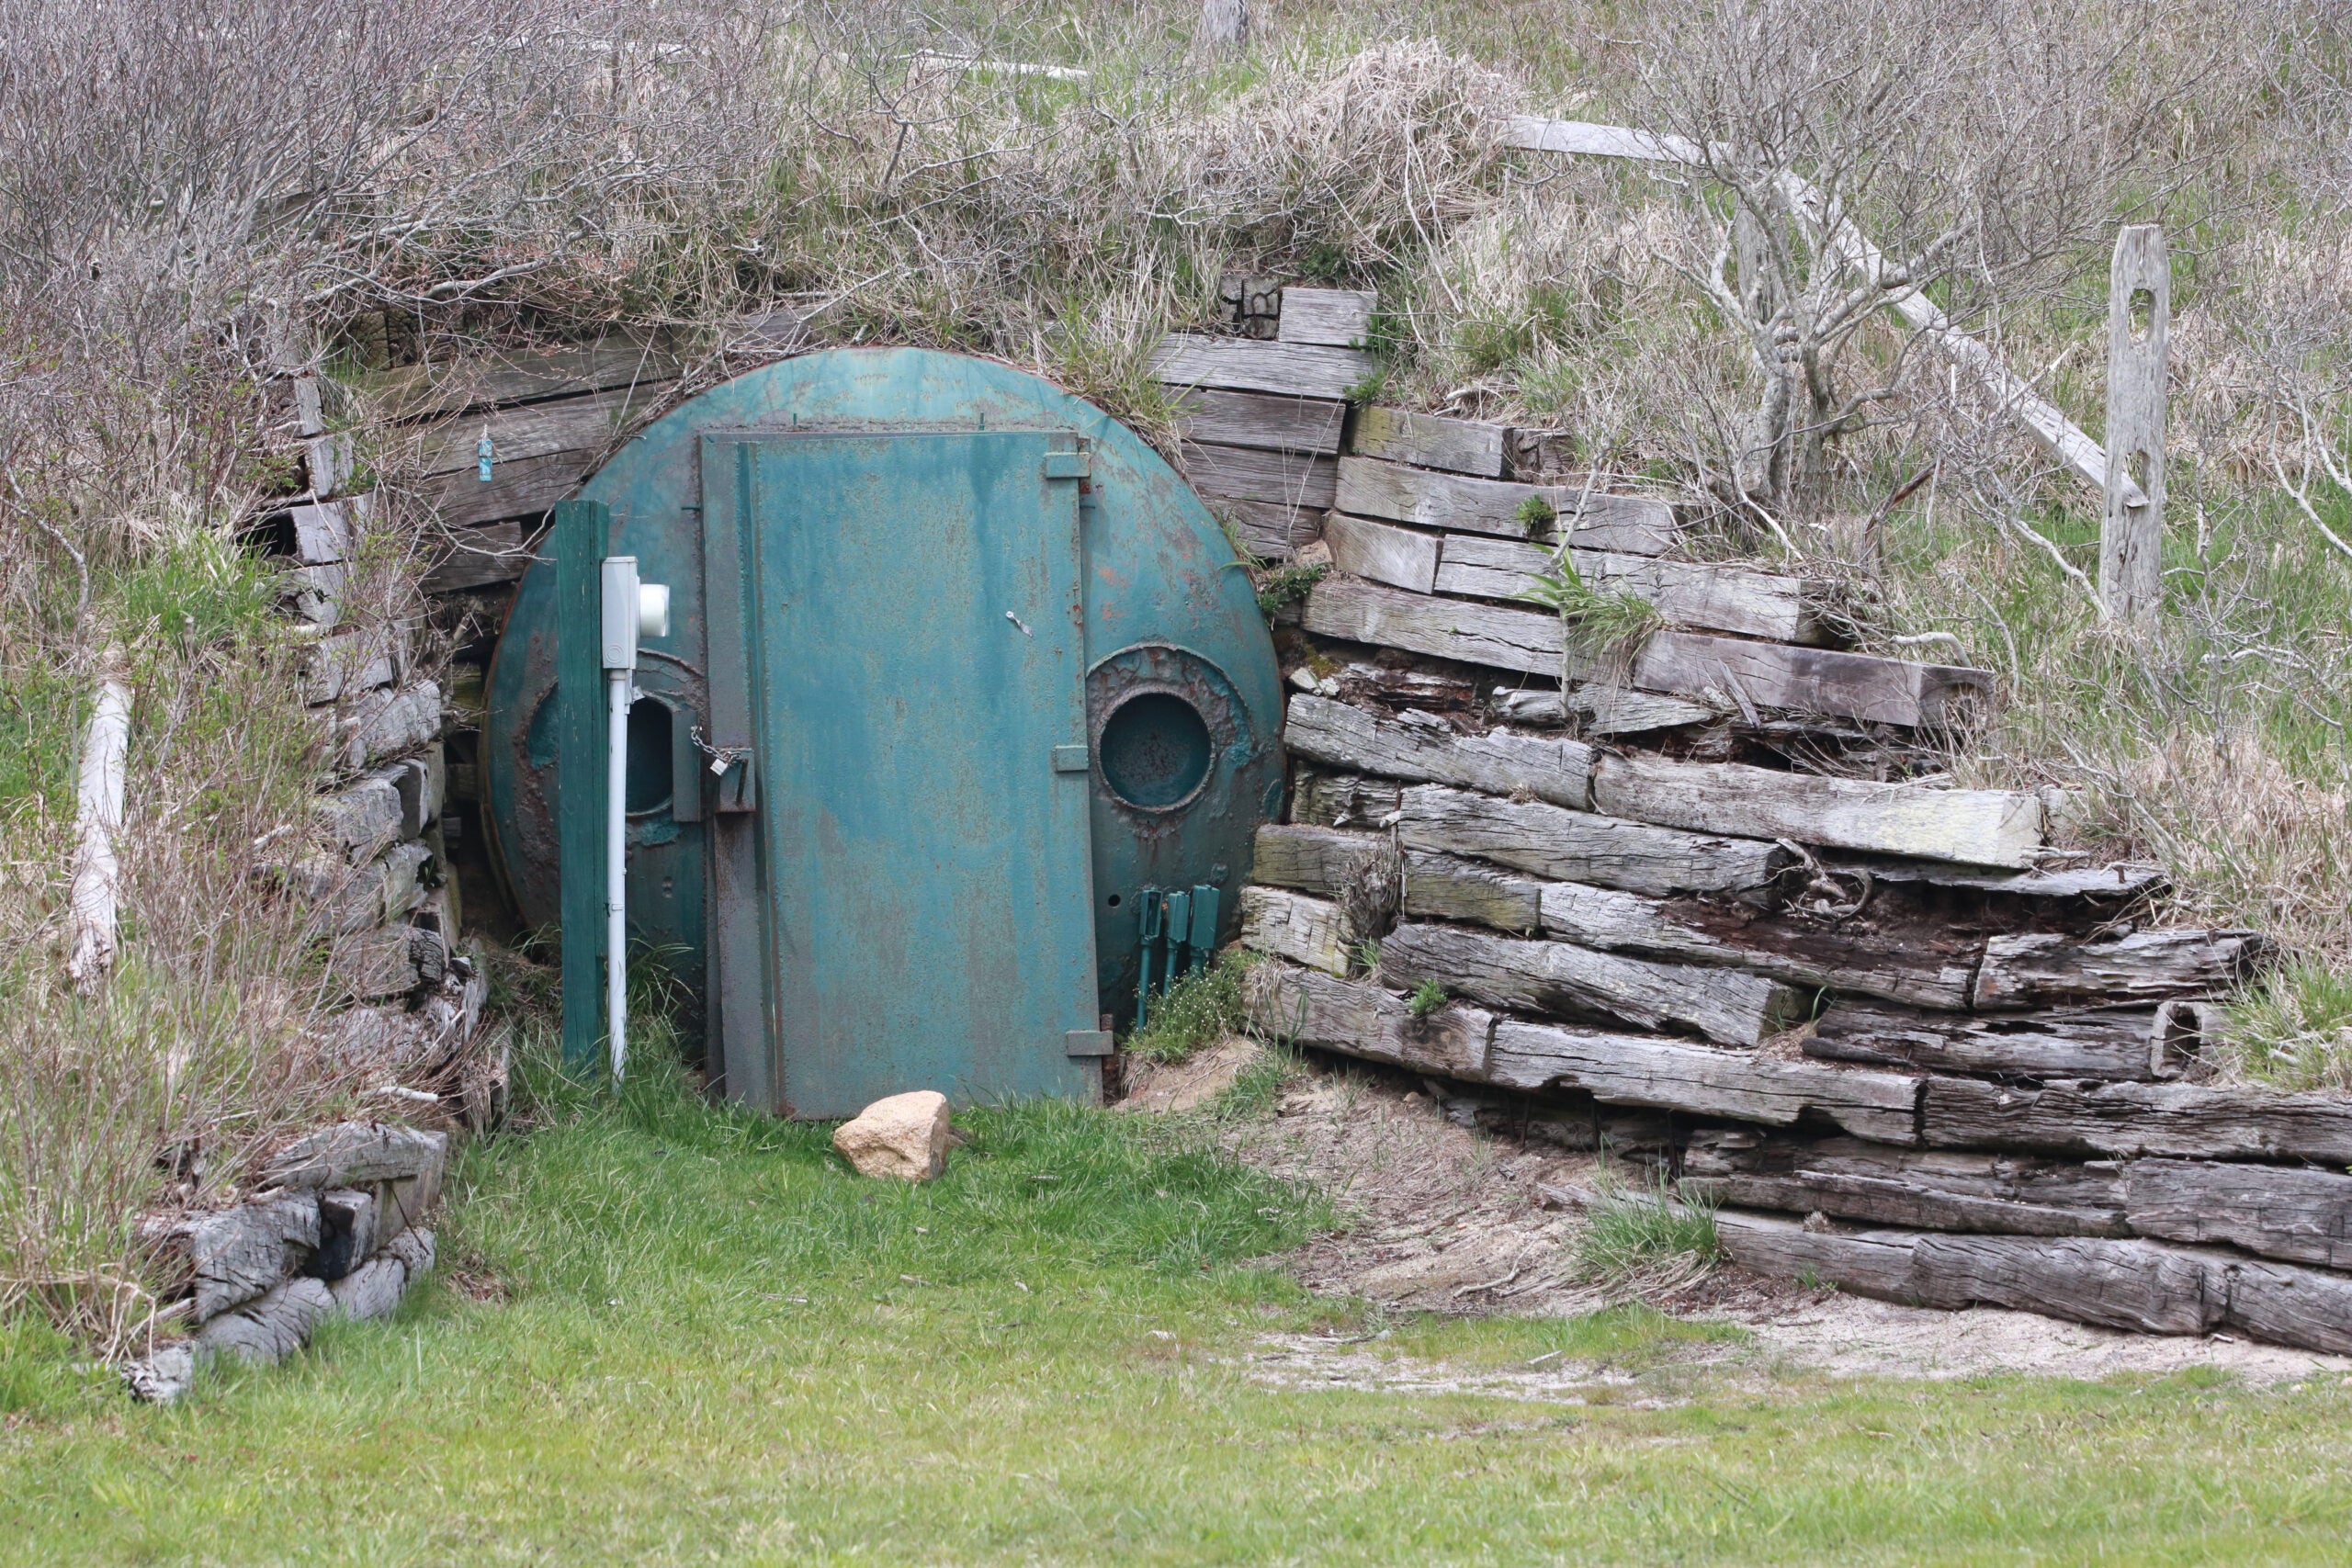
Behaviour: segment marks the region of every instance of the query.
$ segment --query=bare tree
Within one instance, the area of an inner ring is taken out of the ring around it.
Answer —
[[[1862,329],[1895,300],[1929,290],[1950,318],[1984,320],[2001,303],[2053,285],[2112,216],[2124,173],[2145,155],[2144,129],[2188,81],[2115,91],[2126,34],[2082,30],[2074,13],[2031,0],[1738,0],[1705,10],[1666,9],[1647,43],[1639,97],[1650,125],[1681,139],[1688,230],[1676,263],[1746,339],[1759,383],[1756,404],[1726,463],[1723,489],[1773,512],[1823,501],[1830,444],[1883,415],[1900,383],[1910,341],[1861,369],[1850,350]]]

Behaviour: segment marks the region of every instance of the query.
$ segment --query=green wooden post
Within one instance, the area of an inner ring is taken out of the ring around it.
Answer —
[[[563,1055],[568,1070],[584,1072],[600,1060],[605,854],[607,726],[600,665],[600,564],[608,548],[609,512],[602,503],[568,500],[554,508],[553,541],[556,568],[557,771]]]

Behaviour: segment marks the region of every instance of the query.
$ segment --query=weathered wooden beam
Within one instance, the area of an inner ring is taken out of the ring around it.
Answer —
[[[1431,919],[1471,921],[1517,934],[1531,934],[1540,928],[1541,894],[1547,885],[1476,860],[1418,850],[1404,852],[1400,909],[1406,914]]]
[[[674,382],[659,382],[585,396],[498,409],[477,418],[456,419],[429,431],[418,447],[418,470],[428,477],[461,473],[471,479],[478,468],[478,442],[486,430],[493,445],[493,471],[508,463],[564,453],[601,452],[634,421],[650,413],[676,389]]]
[[[1371,321],[1378,304],[1375,291],[1306,288],[1293,286],[1283,288],[1277,338],[1283,344],[1363,347],[1369,336]]]
[[[1358,411],[1348,446],[1354,455],[1487,478],[1500,478],[1505,472],[1508,426],[1423,413],[1371,404]]]
[[[2281,1264],[2233,1260],[2222,1266],[2228,1270],[2228,1304],[2224,1325],[2264,1340],[2338,1354],[2352,1352],[2352,1280],[2343,1275]]]
[[[1208,389],[1194,389],[1182,393],[1175,402],[1176,425],[1182,441],[1261,448],[1304,455],[1336,456],[1340,448],[1347,405],[1340,401]]]
[[[1611,815],[1683,829],[1946,860],[1970,864],[2020,867],[2030,863],[2043,845],[2043,807],[2038,795],[2018,791],[1935,789],[1770,770],[1742,764],[1686,762],[1656,756],[1605,754],[1594,758],[1591,771],[1594,806]]]
[[[1379,855],[1385,842],[1382,834],[1310,825],[1269,823],[1260,826],[1254,837],[1250,880],[1257,884],[1291,888],[1326,898],[1337,898]]]
[[[1578,717],[1582,733],[1599,736],[1644,733],[1713,721],[1721,716],[1715,708],[1680,698],[1639,691],[1623,685],[1588,682],[1565,694],[1550,690],[1497,691],[1496,706],[1509,717],[1532,724],[1565,724],[1571,711]]]
[[[2228,931],[2147,931],[2090,942],[2052,932],[1992,938],[1975,983],[1973,1004],[1982,1010],[2017,1009],[2092,1000],[2119,1003],[2211,994],[2224,990],[2245,977],[2268,954],[2270,944],[2256,932]]]
[[[1418,785],[1403,792],[1397,828],[1400,843],[1408,848],[1475,856],[1556,881],[1571,881],[1653,894],[1700,893],[1755,899],[1769,897],[1794,856],[1779,845],[1746,840],[1696,835],[1576,811],[1542,802],[1516,802],[1437,785]]]
[[[550,351],[504,354],[494,351],[370,375],[360,379],[359,388],[386,417],[400,420],[444,417],[477,410],[539,401],[674,381],[685,367],[682,357],[658,341],[615,337],[595,344]]]
[[[293,558],[302,565],[317,565],[343,561],[350,555],[353,531],[346,501],[327,501],[293,506],[288,513],[294,543]]]
[[[1488,1005],[1570,1017],[1616,1020],[1645,1029],[1688,1029],[1726,1044],[1753,1046],[1806,1019],[1813,993],[1736,970],[1655,962],[1558,942],[1517,940],[1460,926],[1408,922],[1381,941],[1380,974],[1389,983],[1409,987],[1430,982]]]
[[[2132,1331],[2164,1334],[2205,1334],[2222,1326],[2227,1313],[2227,1282],[2209,1259],[2142,1240],[1929,1234],[1919,1236],[1913,1246],[1913,1290],[1921,1304],[1954,1309],[1981,1304],[2029,1311]]]
[[[420,444],[417,461],[425,477],[423,491],[447,525],[475,525],[542,513],[574,491],[596,459],[632,426],[652,413],[675,390],[675,383],[659,383],[592,395],[497,410],[481,417],[455,420],[434,429]],[[493,447],[492,479],[479,479],[478,442],[486,430]]]
[[[1336,572],[1317,584],[1306,602],[1302,625],[1311,634],[1383,646],[1501,669],[1557,677],[1564,645],[1560,617],[1548,612],[1508,609],[1465,601],[1442,599],[1381,586]]]
[[[1335,494],[1335,460],[1328,457],[1297,454],[1251,446],[1186,443],[1182,449],[1182,469],[1188,483],[1203,498],[1261,502],[1312,510],[1329,509]]]
[[[85,997],[94,991],[118,954],[119,862],[116,842],[125,825],[128,747],[131,718],[131,694],[121,671],[121,650],[110,647],[85,734],[77,769],[75,842],[63,939],[68,976]]]
[[[1337,976],[1346,975],[1350,956],[1344,915],[1340,904],[1275,888],[1247,886],[1240,890],[1241,943],[1250,949],[1281,957]]]
[[[2143,1333],[2205,1334],[2221,1325],[2226,1312],[2226,1282],[2211,1279],[2208,1259],[2148,1242],[2092,1237],[1943,1235],[1884,1229],[1850,1233],[1808,1231],[1795,1221],[1719,1210],[1716,1231],[1729,1256],[1743,1265],[1775,1274],[1807,1273],[1848,1291],[1905,1303],[1957,1309],[1984,1303]]]
[[[1709,964],[1733,965],[1790,983],[1935,1008],[1964,1008],[1982,941],[1932,926],[1885,931],[1870,923],[1824,928],[1794,918],[1774,919],[1692,898],[1668,899],[1570,882],[1543,884],[1540,918],[1546,932],[1586,945]]]
[[[1536,485],[1475,478],[1345,455],[1339,461],[1337,507],[1342,512],[1372,518],[1522,539],[1554,540],[1564,527],[1577,547],[1645,555],[1661,554],[1676,546],[1679,536],[1672,506],[1652,498],[1593,492],[1574,485]],[[1531,500],[1548,511],[1556,521],[1532,525],[1525,513]]]
[[[1333,513],[1325,526],[1324,536],[1331,550],[1333,566],[1340,571],[1420,593],[1430,593],[1441,569],[1442,536]]]
[[[525,525],[518,521],[450,530],[448,540],[420,582],[424,592],[437,594],[490,587],[518,580],[537,557],[526,543]]]
[[[229,1209],[194,1218],[175,1229],[164,1245],[186,1258],[193,1282],[192,1319],[199,1324],[266,1293],[297,1269],[320,1242],[320,1203],[315,1196],[306,1193],[245,1201]]]
[[[1346,771],[1453,784],[1498,795],[1528,794],[1563,807],[1581,809],[1589,804],[1588,776],[1592,750],[1579,741],[1520,735],[1499,730],[1479,735],[1461,735],[1434,716],[1412,709],[1395,718],[1384,718],[1363,709],[1302,693],[1290,700],[1283,743],[1293,754]]]
[[[1680,1145],[1682,1132],[1672,1115],[1648,1111],[1602,1106],[1584,1096],[1541,1097],[1508,1090],[1486,1092],[1466,1085],[1452,1086],[1442,1103],[1450,1121],[1472,1122],[1483,1131],[1517,1139],[1538,1141],[1575,1152],[1607,1152],[1618,1157],[1639,1152],[1668,1156]]]
[[[1378,370],[1377,361],[1369,354],[1344,347],[1170,334],[1153,352],[1150,364],[1154,378],[1170,385],[1259,392],[1340,401]]]
[[[1803,1046],[1807,1056],[1891,1066],[1915,1066],[1945,1072],[2016,1077],[2143,1081],[2174,1077],[2197,1047],[2196,1031],[2177,1011],[2149,1008],[2120,1008],[1984,1015],[1918,1012],[1838,1000],[1824,1010]]]
[[[1401,810],[1403,786],[1395,781],[1332,773],[1301,766],[1294,781],[1289,821],[1333,828],[1385,825]]]
[[[1912,1249],[1917,1235],[1906,1231],[1821,1231],[1781,1216],[1719,1208],[1715,1215],[1716,1237],[1725,1255],[1739,1265],[1769,1276],[1815,1280],[1854,1293],[1902,1303],[1911,1302]]]
[[[1927,1229],[2037,1235],[2126,1235],[2122,1168],[2109,1161],[2087,1165],[2026,1156],[1898,1148],[1850,1138],[1822,1139],[1743,1128],[1710,1128],[1691,1134],[1683,1151],[1681,1177],[1722,1203]]]
[[[1864,654],[1794,647],[1668,630],[1649,637],[1634,663],[1632,683],[1649,690],[1698,697],[1718,691],[1754,708],[1779,708],[1916,728],[1944,723],[1957,696],[1988,690],[1992,678],[1987,671],[1923,664]]]
[[[1621,552],[1571,548],[1570,561],[1582,580],[1598,592],[1627,594],[1653,604],[1669,626],[1729,632],[1789,643],[1818,643],[1827,637],[1819,591],[1804,580],[1734,567],[1666,560]],[[1539,575],[1555,569],[1551,548],[1513,539],[1459,534],[1447,536],[1443,560],[1433,580],[1436,592],[1517,600],[1532,588]]]
[[[1923,885],[2043,899],[2079,897],[2121,899],[2156,894],[2169,886],[2162,867],[2121,862],[2100,867],[2007,871],[1978,869],[1942,861],[1849,857],[1832,852],[1821,857],[1824,864],[1846,871],[1867,871],[1876,883]]]
[[[2229,1327],[2271,1342],[2332,1353],[2352,1350],[2352,1280],[2338,1274],[2141,1240],[2016,1235],[1955,1235],[1892,1229],[1850,1232],[1813,1230],[1792,1219],[1725,1209],[1715,1215],[1718,1238],[1732,1259],[1766,1274],[1812,1277],[1860,1294],[1953,1309],[1977,1304],[1995,1305],[2138,1332],[2194,1335]]]
[[[1228,521],[1241,546],[1252,554],[1272,560],[1289,560],[1298,549],[1321,536],[1326,512],[1281,503],[1229,500],[1214,501],[1212,510]]]
[[[1260,1031],[1303,1044],[1440,1075],[1475,1079],[1484,1076],[1495,1015],[1465,1003],[1451,1002],[1417,1017],[1406,1000],[1370,982],[1350,982],[1313,970],[1268,962],[1253,967],[1244,986],[1250,1019]]]
[[[1897,1145],[1916,1143],[1920,1077],[1767,1057],[1755,1053],[1644,1036],[1612,1034],[1506,1020],[1498,1021],[1489,1054],[1488,1082],[1525,1089],[1565,1088],[1589,1094],[1598,1100],[1776,1125],[1790,1125],[1809,1111],[1821,1115],[1857,1136]]]
[[[322,1280],[305,1277],[287,1280],[255,1301],[212,1318],[199,1328],[190,1343],[199,1360],[226,1356],[251,1364],[272,1364],[298,1352],[308,1340],[319,1321],[335,1308],[330,1288]]]
[[[597,452],[585,449],[496,463],[492,482],[481,482],[472,470],[454,471],[427,479],[421,489],[442,523],[448,527],[479,526],[507,519],[536,517],[551,510],[556,503],[573,495],[594,468]]]
[[[1977,690],[1990,678],[1981,671],[1669,630],[1651,635],[1634,662],[1631,683],[1646,691],[1701,698],[1718,693],[1728,709],[1743,695],[1750,707],[1785,708],[1916,728],[1943,722],[1954,693]],[[1306,604],[1303,625],[1311,633],[1553,678],[1562,675],[1565,639],[1555,614],[1429,596],[1335,574],[1316,586]],[[1598,678],[1604,672],[1582,661],[1566,672],[1571,682]],[[1341,458],[1343,513],[1346,462]]]
[[[2269,1258],[2352,1269],[2352,1177],[2340,1172],[2288,1167],[2154,1158],[2132,1161],[2123,1167],[2122,1203],[2131,1226],[2143,1235],[2189,1243],[2227,1243]]]
[[[2334,1165],[2352,1165],[2352,1102],[2326,1094],[2173,1083],[2051,1083],[2038,1089],[2001,1085],[1973,1078],[1931,1077],[1922,1110],[1922,1138],[1930,1147],[2035,1150],[2090,1156],[2155,1156],[2183,1158],[2306,1160]]]

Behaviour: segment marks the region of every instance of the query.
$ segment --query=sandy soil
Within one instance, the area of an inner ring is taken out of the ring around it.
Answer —
[[[1604,1292],[1573,1277],[1574,1241],[1584,1222],[1572,1196],[1593,1179],[1595,1158],[1458,1125],[1413,1078],[1352,1064],[1326,1063],[1294,1080],[1271,1116],[1227,1127],[1221,1136],[1238,1158],[1330,1192],[1347,1222],[1283,1260],[1309,1288],[1407,1308],[1454,1313],[1568,1316],[1636,1296],[1679,1316],[1736,1321],[1749,1330],[1745,1342],[1693,1344],[1688,1359],[1735,1370],[1954,1379],[2006,1371],[2091,1379],[2211,1367],[2255,1383],[2352,1374],[2352,1360],[2218,1336],[2198,1338],[2136,1336],[1996,1308],[1951,1312],[1903,1306],[1769,1279],[1732,1267]],[[1284,1384],[1487,1392],[1551,1402],[1624,1401],[1623,1380],[1590,1367],[1556,1366],[1467,1376],[1370,1353],[1350,1339],[1269,1339],[1251,1375]],[[1251,1061],[1257,1047],[1233,1040],[1177,1067],[1142,1067],[1131,1073],[1128,1104],[1139,1110],[1182,1111],[1208,1102]]]

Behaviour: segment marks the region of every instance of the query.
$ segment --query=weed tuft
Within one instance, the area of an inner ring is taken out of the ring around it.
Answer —
[[[1264,573],[1256,599],[1261,613],[1271,617],[1286,605],[1303,601],[1329,570],[1321,564],[1283,566]]]
[[[2352,1091],[2352,976],[2313,959],[2304,959],[2276,968],[2249,986],[2228,1006],[2229,1028],[2219,1053],[2226,1070],[2235,1076],[2289,1089]]]
[[[1204,973],[1179,977],[1152,1002],[1146,1026],[1131,1034],[1125,1045],[1129,1054],[1150,1062],[1178,1062],[1244,1027],[1244,980],[1250,963],[1238,953],[1219,956]]]
[[[1563,541],[1548,569],[1535,576],[1531,586],[1518,595],[1523,600],[1549,607],[1560,615],[1570,654],[1606,667],[1628,666],[1648,637],[1665,623],[1654,604],[1627,592],[1600,591],[1586,581]]]
[[[1667,1288],[1689,1280],[1713,1263],[1720,1254],[1713,1199],[1660,1173],[1646,1183],[1631,1187],[1605,1167],[1594,1182],[1599,1198],[1586,1212],[1587,1227],[1575,1245],[1577,1275],[1595,1282],[1630,1287],[1638,1292]]]

